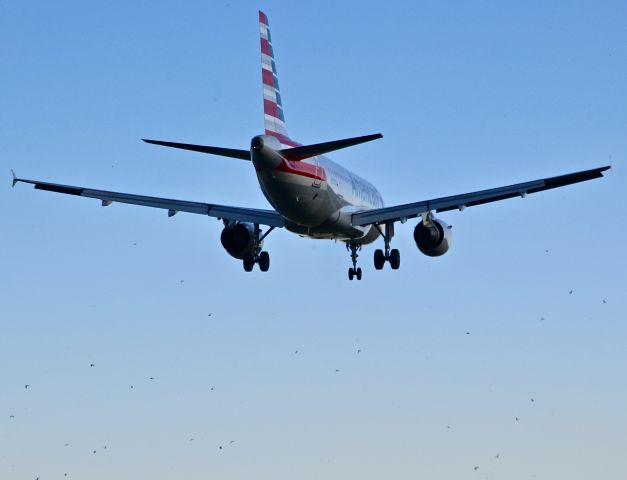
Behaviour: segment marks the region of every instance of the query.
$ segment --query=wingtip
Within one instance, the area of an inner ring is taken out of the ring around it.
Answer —
[[[15,187],[16,184],[19,180],[16,175],[13,169],[11,169],[12,177],[12,188]]]
[[[604,173],[612,170],[612,165],[605,165],[607,166],[600,167],[595,170],[598,172],[599,177],[604,177],[608,174]]]

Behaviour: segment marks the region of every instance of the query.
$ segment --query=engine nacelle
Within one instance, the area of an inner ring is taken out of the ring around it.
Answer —
[[[253,252],[254,246],[254,225],[250,223],[236,223],[226,227],[222,230],[220,238],[222,246],[233,257],[239,259],[243,259],[244,253],[248,251]]]
[[[433,257],[440,256],[448,251],[452,243],[452,233],[451,228],[444,222],[434,218],[427,226],[422,221],[414,228],[414,239],[419,250],[425,255]]]

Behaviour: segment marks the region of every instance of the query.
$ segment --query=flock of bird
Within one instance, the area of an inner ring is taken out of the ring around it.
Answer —
[[[218,445],[218,451],[224,451],[224,445]],[[361,354],[362,350],[363,349],[359,348],[354,352],[357,354]],[[235,440],[230,440],[227,445],[235,445]],[[479,465],[475,465],[472,470],[476,471],[479,470]],[[91,362],[89,365],[90,368],[95,368],[96,364]],[[24,389],[28,390],[31,384],[25,384]],[[520,419],[517,415],[513,418],[517,423]],[[195,441],[196,438],[190,437],[188,441],[191,442]],[[107,445],[103,445],[102,449],[106,451],[108,449]],[[94,449],[90,452],[93,454],[97,454],[97,449]],[[496,454],[494,459],[499,459],[501,454]],[[8,417],[11,419],[15,419],[15,415],[12,414]],[[155,380],[155,377],[151,376],[147,378],[150,380]],[[530,402],[534,403],[535,399],[530,397]],[[335,373],[339,373],[340,369],[335,368]],[[298,354],[300,350],[295,350],[293,354]],[[69,447],[71,443],[65,443],[64,446]],[[40,480],[40,476],[36,476],[34,480]],[[209,387],[210,391],[214,391],[214,387]],[[64,473],[64,477],[68,477],[69,473]],[[446,428],[451,429],[451,425],[447,425]],[[130,388],[133,389],[135,385],[130,385]],[[467,330],[466,335],[471,334]],[[210,312],[209,316],[213,315]]]
[[[226,445],[217,445],[217,451],[223,451]],[[24,384],[24,390],[27,390],[31,389],[31,384]],[[475,471],[479,471],[480,467],[479,465],[475,465],[471,468]],[[15,420],[16,418],[14,414],[9,414],[9,420]],[[231,446],[235,444],[235,440],[229,440],[227,444]],[[361,354],[363,349],[357,348],[355,351],[356,354]],[[89,368],[96,368],[96,363],[89,363]],[[513,418],[515,422],[519,422],[521,417],[515,416]],[[494,457],[496,460],[500,459],[500,455],[498,452]],[[98,450],[96,449],[91,450],[91,454],[97,454]],[[101,449],[105,451],[108,449],[107,445],[103,445]],[[147,378],[153,382],[156,377],[151,376]],[[187,440],[190,442],[194,442],[195,438],[191,437]],[[572,289],[568,291],[569,296],[575,292]],[[531,397],[530,402],[535,404],[535,398]],[[335,373],[340,373],[340,369],[335,367]],[[64,447],[69,447],[71,443],[64,443]],[[293,352],[295,355],[300,353],[298,349]],[[466,331],[464,335],[470,335],[471,331]],[[40,480],[40,476],[36,476],[33,480]],[[446,429],[451,429],[451,425],[446,425]],[[606,299],[602,299],[603,304],[607,303]],[[212,318],[212,313],[208,313],[207,316]],[[544,321],[545,317],[540,317],[540,321]],[[134,389],[134,385],[130,384],[130,389]],[[210,391],[214,391],[214,387],[210,386]],[[64,477],[68,477],[69,473],[64,473]],[[179,280],[180,284],[184,283],[184,280]]]

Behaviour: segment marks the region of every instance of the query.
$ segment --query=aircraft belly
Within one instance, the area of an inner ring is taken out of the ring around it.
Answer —
[[[336,194],[326,181],[322,181],[316,187],[313,178],[286,172],[275,171],[269,172],[258,172],[258,177],[263,190],[269,201],[284,219],[286,229],[301,236],[319,239],[333,239],[343,241],[358,241],[363,244],[370,243],[380,235],[375,227],[355,227],[350,224],[350,215],[343,211],[345,207],[352,208],[342,197]]]
[[[270,173],[260,173],[258,176],[264,192],[278,212],[286,219],[293,223],[301,226],[312,227],[321,225],[331,214],[333,210],[327,189],[327,185],[324,181],[315,186],[312,178],[290,173],[274,171]]]
[[[347,242],[356,242],[360,244],[368,244],[374,242],[380,235],[376,228],[372,226],[367,227],[362,230],[357,230],[353,228],[349,229],[328,224],[317,227],[307,227],[299,225],[286,221],[284,226],[287,230],[304,237],[315,239],[320,239],[337,240]]]

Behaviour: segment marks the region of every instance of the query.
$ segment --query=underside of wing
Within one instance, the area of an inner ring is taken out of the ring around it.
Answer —
[[[469,207],[516,197],[524,197],[529,194],[577,183],[602,177],[604,171],[608,170],[610,166],[606,166],[593,169],[517,184],[491,189],[395,206],[368,210],[353,214],[351,223],[355,226],[360,226],[388,222],[403,221],[432,211],[441,212]]]
[[[14,178],[13,184],[20,182],[33,184],[35,189],[98,199],[102,201],[103,207],[115,202],[124,203],[163,209],[168,210],[168,215],[173,217],[178,211],[206,215],[221,219],[239,222],[247,222],[276,227],[283,227],[283,219],[276,211],[226,206],[205,203],[171,199],[93,189],[18,178]]]

